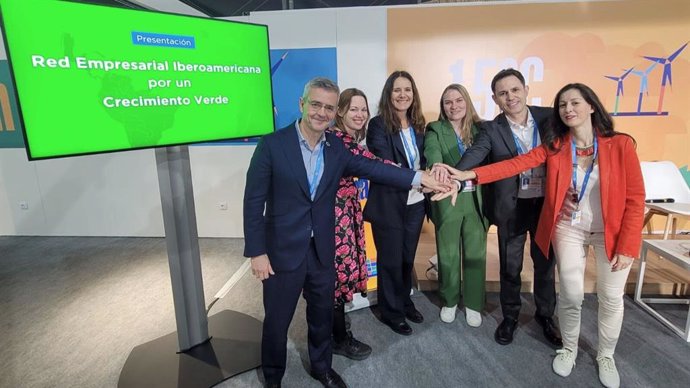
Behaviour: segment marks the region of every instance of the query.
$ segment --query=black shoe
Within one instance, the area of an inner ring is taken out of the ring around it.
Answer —
[[[544,336],[547,341],[554,346],[559,348],[563,346],[562,339],[559,330],[556,326],[552,318],[550,317],[535,316],[535,321],[542,327]]]
[[[281,383],[279,382],[266,382],[265,384],[265,388],[281,388]]]
[[[417,310],[413,308],[413,309],[408,311],[405,313],[405,317],[412,322],[416,323],[418,324],[423,322],[424,318],[422,314]]]
[[[407,336],[411,335],[413,331],[411,327],[404,321],[403,322],[397,323],[389,322],[385,322],[385,324],[389,326],[393,331],[401,335],[403,335]]]
[[[494,335],[496,342],[502,345],[506,345],[510,344],[513,340],[514,331],[516,330],[517,326],[518,320],[506,317],[497,328]]]
[[[347,386],[340,376],[332,369],[328,370],[330,371],[320,374],[312,374],[312,377],[320,382],[324,387],[329,388],[347,388]]]
[[[346,339],[341,342],[336,342],[334,339],[332,350],[333,354],[341,355],[354,360],[364,360],[371,354],[372,348],[368,345],[354,338],[351,332],[348,331]]]

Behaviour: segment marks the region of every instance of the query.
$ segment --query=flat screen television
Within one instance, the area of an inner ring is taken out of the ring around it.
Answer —
[[[29,160],[253,137],[271,133],[274,129],[268,33],[268,26],[197,17],[54,0],[0,0],[1,25],[16,92]]]

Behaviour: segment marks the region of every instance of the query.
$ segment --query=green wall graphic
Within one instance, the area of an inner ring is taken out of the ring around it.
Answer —
[[[21,0],[0,0],[8,47],[8,55],[13,69],[31,158],[40,158],[256,136],[274,131],[267,26],[68,2],[44,1],[40,6]]]

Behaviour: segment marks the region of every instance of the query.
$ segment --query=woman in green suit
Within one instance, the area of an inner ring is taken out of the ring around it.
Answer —
[[[454,207],[448,198],[431,204],[431,219],[435,226],[439,276],[439,287],[443,306],[441,310],[440,317],[443,322],[449,323],[454,321],[461,292],[461,274],[464,281],[464,301],[467,323],[474,328],[480,326],[482,321],[481,314],[485,300],[486,252],[486,241],[488,222],[482,211],[481,188],[470,183],[466,185],[458,196]],[[466,149],[472,145],[472,141],[478,130],[477,126],[481,120],[476,112],[466,89],[458,84],[450,84],[444,91],[441,98],[439,120],[429,124],[426,131],[424,152],[428,165],[443,163],[454,166],[459,162]]]

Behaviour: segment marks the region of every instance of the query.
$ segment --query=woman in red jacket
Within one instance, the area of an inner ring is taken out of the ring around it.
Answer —
[[[599,341],[597,358],[600,382],[607,387],[619,387],[620,379],[613,358],[622,323],[624,289],[633,258],[638,256],[640,250],[645,196],[643,180],[633,138],[614,131],[613,121],[594,92],[584,84],[568,84],[558,92],[555,99],[553,123],[543,145],[515,158],[469,171],[460,171],[450,168],[451,177],[460,181],[477,179],[479,184],[485,184],[509,177],[546,162],[546,191],[535,239],[540,249],[546,254],[553,248],[557,262],[560,287],[558,311],[564,347],[558,351],[552,365],[554,372],[564,377],[568,376],[575,364],[580,328],[586,258],[589,246],[593,247],[597,264],[598,326]]]

